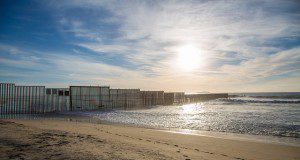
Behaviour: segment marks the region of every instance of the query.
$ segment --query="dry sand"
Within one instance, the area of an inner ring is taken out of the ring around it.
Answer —
[[[52,120],[0,120],[0,125],[1,129],[0,136],[0,159],[95,159],[181,159],[186,160],[190,159],[195,160],[214,160],[218,159],[231,160],[260,160],[277,159],[279,160],[300,159],[300,147],[286,146],[282,145],[243,141],[208,137],[165,132],[154,130],[139,128],[110,125]]]

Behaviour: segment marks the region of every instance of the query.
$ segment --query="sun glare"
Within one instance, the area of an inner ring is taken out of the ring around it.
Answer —
[[[178,67],[186,71],[192,71],[196,69],[200,66],[201,62],[201,54],[200,49],[196,47],[193,45],[186,45],[184,46],[183,46],[178,49],[178,53],[177,62]]]

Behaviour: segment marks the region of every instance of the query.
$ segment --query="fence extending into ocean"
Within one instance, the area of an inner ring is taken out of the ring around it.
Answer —
[[[148,106],[180,104],[187,103],[192,103],[203,100],[222,98],[228,98],[228,93],[216,94],[196,94],[190,95],[183,92],[174,92],[154,91],[142,91],[139,89],[112,89],[108,86],[71,86],[68,88],[47,88],[44,86],[18,86],[13,83],[0,83],[0,114],[35,114],[56,112],[71,111],[89,110],[112,109],[128,109],[143,108]]]

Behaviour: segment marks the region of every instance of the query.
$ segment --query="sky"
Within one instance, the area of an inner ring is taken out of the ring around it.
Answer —
[[[249,92],[300,91],[300,1],[284,0],[253,1],[239,0],[210,1],[205,0],[185,1],[178,0],[166,1],[162,0],[154,1],[74,0],[30,0],[26,1],[8,0],[0,0],[0,82],[11,82],[21,85],[45,85],[49,87],[66,87],[70,85],[107,85],[113,88],[139,88],[143,90],[155,90],[196,92],[200,91],[217,92]]]

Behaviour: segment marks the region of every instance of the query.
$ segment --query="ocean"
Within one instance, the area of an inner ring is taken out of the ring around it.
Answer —
[[[34,119],[49,118],[69,120],[75,116],[83,117],[89,117],[92,119],[83,119],[87,122],[98,123],[114,123],[122,125],[132,126],[156,129],[187,134],[195,134],[226,138],[236,138],[254,140],[261,140],[265,142],[278,143],[300,146],[300,92],[292,92],[290,93],[231,93],[228,99],[219,99],[190,104],[167,106],[153,106],[145,109],[129,110],[84,111],[74,111],[68,112],[58,115],[20,115],[16,117],[12,117],[8,116],[7,118],[27,118]],[[83,121],[80,117],[77,121]]]
[[[69,114],[85,115],[108,122],[128,125],[141,127],[162,129],[187,132],[198,131],[202,133],[206,132],[223,133],[229,134],[234,133],[246,135],[253,135],[268,136],[286,140],[287,138],[289,142],[299,143],[300,134],[300,92],[294,92],[290,93],[233,93],[229,94],[230,98],[226,99],[219,99],[191,104],[168,106],[154,106],[146,109],[130,110],[117,110],[85,112],[72,112]]]

